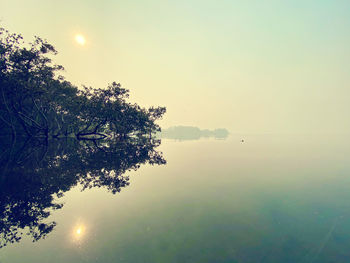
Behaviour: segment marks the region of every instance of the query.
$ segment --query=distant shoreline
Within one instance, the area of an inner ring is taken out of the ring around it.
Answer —
[[[212,130],[206,129],[201,129],[197,127],[191,126],[173,126],[166,129],[163,129],[157,136],[161,138],[169,139],[182,140],[197,140],[201,138],[206,138],[225,139],[227,138],[229,134],[228,130],[224,128],[220,128]]]

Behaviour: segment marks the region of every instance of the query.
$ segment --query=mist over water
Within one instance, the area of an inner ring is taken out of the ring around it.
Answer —
[[[350,245],[350,207],[348,203],[350,180],[347,175],[350,169],[347,159],[350,147],[344,138],[335,138],[307,136],[293,136],[247,135],[243,144],[240,136],[232,135],[225,140],[204,139],[178,142],[164,138],[159,150],[163,152],[168,164],[164,166],[142,166],[138,171],[125,173],[130,176],[130,185],[115,196],[111,195],[103,188],[79,192],[79,185],[65,194],[63,208],[53,213],[50,219],[57,222],[56,230],[35,245],[27,238],[2,250],[1,259],[5,262],[21,262],[24,254],[27,263],[50,258],[51,263],[69,260],[76,262],[114,262],[118,260],[128,262],[175,262],[190,262],[195,259],[204,262],[331,262],[345,262],[349,255],[346,248]],[[84,226],[84,234],[77,238],[74,232]]]
[[[157,0],[117,1],[38,1],[0,0],[0,27],[22,34],[27,43],[41,37],[34,50],[46,55],[65,68],[61,73],[70,83],[55,79],[53,68],[35,67],[39,70],[29,70],[32,60],[27,51],[10,54],[9,49],[0,49],[0,263],[69,262],[183,263],[192,262],[296,263],[348,263],[350,258],[350,165],[349,161],[350,147],[350,76],[350,1],[286,0],[216,1],[182,0],[165,2]],[[46,53],[51,43],[58,52],[57,57]]]

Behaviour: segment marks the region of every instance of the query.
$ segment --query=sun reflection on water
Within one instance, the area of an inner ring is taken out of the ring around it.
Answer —
[[[73,241],[81,241],[84,237],[86,233],[86,226],[82,224],[81,224],[74,226],[72,233],[73,231]]]

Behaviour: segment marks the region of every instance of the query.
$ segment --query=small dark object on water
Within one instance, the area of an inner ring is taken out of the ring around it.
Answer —
[[[244,139],[242,139],[241,141],[243,144],[244,140]]]

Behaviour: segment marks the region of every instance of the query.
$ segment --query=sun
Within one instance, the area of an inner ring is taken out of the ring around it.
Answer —
[[[85,46],[86,41],[85,37],[83,35],[79,34],[78,33],[75,37],[75,40],[78,44],[83,46],[84,44]]]

